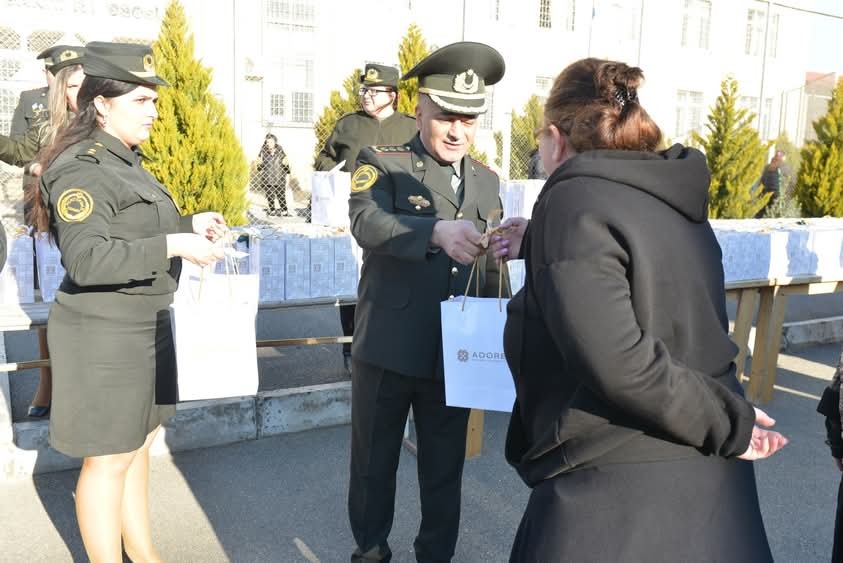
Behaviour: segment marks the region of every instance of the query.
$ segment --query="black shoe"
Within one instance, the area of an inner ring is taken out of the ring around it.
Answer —
[[[49,414],[51,407],[50,405],[44,406],[30,405],[27,412],[27,416],[33,418],[42,418]]]

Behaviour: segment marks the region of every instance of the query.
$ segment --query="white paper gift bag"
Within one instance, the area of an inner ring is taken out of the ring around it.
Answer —
[[[512,409],[515,397],[514,384],[504,356],[503,343],[503,331],[506,320],[506,304],[509,299],[466,297],[441,302],[441,318],[446,401],[447,405],[508,412]]]
[[[179,291],[170,308],[177,363],[179,401],[222,398],[256,394],[259,385],[257,362],[255,325],[258,303],[259,282],[257,275],[237,275],[215,274],[194,268],[182,272]]]
[[[311,189],[312,193],[311,220],[313,224],[337,227],[348,227],[350,222],[348,213],[349,209],[348,201],[350,196],[351,177],[349,172],[339,171],[340,164],[332,170],[327,172],[313,172]]]

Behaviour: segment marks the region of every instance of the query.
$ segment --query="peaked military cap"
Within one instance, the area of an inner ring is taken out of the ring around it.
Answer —
[[[419,77],[419,93],[427,94],[437,106],[448,112],[471,115],[476,115],[487,111],[486,91],[485,86],[494,84],[500,81],[505,71],[505,64],[502,56],[497,50],[485,44],[473,42],[459,42],[445,46],[431,53],[403,76],[404,80],[414,77]]]
[[[46,49],[37,55],[38,60],[44,59],[45,68],[54,75],[63,68],[74,65],[82,64],[85,52],[85,48],[80,46],[55,45]]]
[[[86,46],[86,54],[83,64],[84,71],[87,76],[105,78],[142,85],[153,85],[170,86],[167,82],[156,75],[154,55],[151,47],[142,44],[99,42],[89,42]]]
[[[399,77],[399,69],[390,66],[375,64],[366,64],[363,72],[360,76],[360,82],[366,86],[385,86],[397,89]]]

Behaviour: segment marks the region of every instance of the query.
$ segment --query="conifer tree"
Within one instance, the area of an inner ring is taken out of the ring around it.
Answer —
[[[711,174],[709,189],[709,218],[753,218],[766,206],[772,194],[763,192],[759,187],[759,181],[766,164],[767,145],[762,142],[758,133],[752,126],[756,114],[737,107],[738,83],[733,77],[727,77],[721,84],[721,93],[707,119],[708,134],[704,137],[694,131],[692,138],[705,154]]]
[[[316,136],[316,143],[314,149],[314,167],[316,158],[334,129],[337,121],[345,114],[359,111],[361,107],[358,91],[360,86],[359,79],[361,73],[360,69],[356,69],[344,79],[342,92],[335,90],[331,92],[328,105],[324,108],[322,114],[317,120],[314,126],[314,132]]]
[[[812,217],[829,216],[843,217],[843,101],[843,82],[839,82],[832,93],[827,112],[813,124],[817,139],[808,143],[801,151],[802,162],[797,177],[795,192],[804,216]]]
[[[524,105],[523,116],[514,111],[512,112],[511,129],[510,166],[509,177],[515,179],[524,179],[528,177],[530,155],[537,146],[535,132],[543,123],[543,106],[538,96],[532,95]]]
[[[154,123],[149,140],[141,147],[147,159],[144,165],[161,183],[167,186],[184,214],[206,211],[220,211],[231,226],[246,223],[248,167],[243,151],[223,104],[209,91],[211,71],[194,58],[194,38],[188,31],[186,15],[178,0],[173,0],[166,9],[158,39],[153,46],[158,72],[171,86],[158,88],[158,118]]]
[[[402,76],[428,55],[430,51],[419,27],[415,24],[411,24],[408,29],[398,48],[398,59]],[[418,78],[399,81],[399,92],[398,111],[414,116],[418,97]]]

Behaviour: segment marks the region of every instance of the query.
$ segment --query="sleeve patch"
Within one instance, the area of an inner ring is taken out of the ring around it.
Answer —
[[[79,222],[83,221],[91,215],[94,205],[93,199],[89,193],[85,190],[80,188],[72,188],[62,193],[57,202],[55,208],[60,219],[65,222]]]
[[[351,180],[351,192],[361,192],[369,189],[376,182],[379,174],[377,168],[370,164],[364,164],[358,168],[354,173]]]

